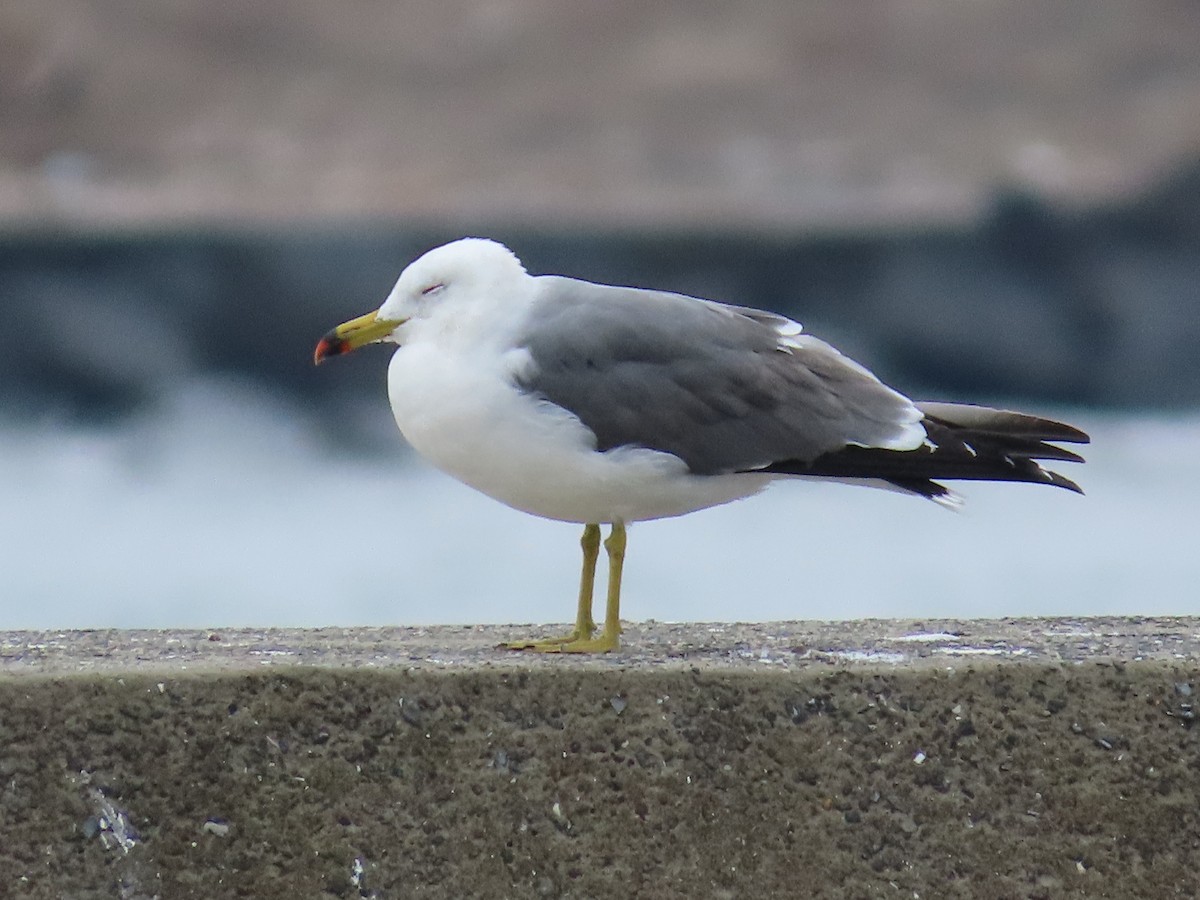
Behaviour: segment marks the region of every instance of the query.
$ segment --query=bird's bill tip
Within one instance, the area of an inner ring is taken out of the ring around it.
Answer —
[[[339,337],[335,329],[326,333],[317,343],[314,353],[314,364],[318,365],[328,358],[350,351],[346,341]]]
[[[350,352],[366,344],[381,341],[393,332],[402,322],[379,318],[377,310],[346,322],[327,332],[317,343],[314,353],[314,364],[319,364],[328,358]]]

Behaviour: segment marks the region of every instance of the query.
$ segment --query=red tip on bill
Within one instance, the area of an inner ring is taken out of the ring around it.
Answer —
[[[315,349],[314,356],[314,364],[319,364],[329,357],[343,354],[348,348],[347,342],[338,336],[335,331],[330,331],[320,339]]]

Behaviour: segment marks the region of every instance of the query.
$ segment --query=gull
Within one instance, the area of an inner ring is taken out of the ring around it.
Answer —
[[[399,431],[417,452],[447,474],[519,511],[583,526],[583,561],[574,628],[564,637],[506,643],[508,649],[547,652],[607,652],[619,648],[621,578],[629,523],[677,516],[754,495],[776,481],[818,478],[890,488],[953,507],[962,501],[939,480],[965,479],[1037,483],[1082,492],[1074,482],[1041,466],[1038,460],[1083,462],[1080,456],[1051,442],[1088,443],[1088,435],[1073,426],[1032,415],[968,404],[912,401],[784,315],[672,293],[597,284],[556,275],[531,276],[510,249],[490,239],[464,238],[428,251],[405,268],[380,308],[333,328],[316,344],[315,363],[378,341],[396,345],[386,376],[390,403]],[[604,524],[609,573],[604,621],[599,633],[593,617],[594,584]]]

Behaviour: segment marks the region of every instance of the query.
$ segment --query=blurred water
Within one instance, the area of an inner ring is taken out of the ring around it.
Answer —
[[[110,430],[0,421],[0,628],[287,626],[565,621],[571,619],[578,573],[578,529],[514,512],[428,469],[397,442],[395,455],[359,457],[332,450],[293,411],[236,386],[208,380],[184,386],[163,409]],[[1058,412],[1094,434],[1086,467],[1067,467],[1089,496],[1022,485],[961,484],[968,506],[959,514],[905,496],[835,485],[782,483],[758,498],[676,519],[632,528],[622,609],[628,619],[744,621],[819,618],[1195,613],[1200,582],[1196,511],[1200,506],[1200,416],[1161,418]]]

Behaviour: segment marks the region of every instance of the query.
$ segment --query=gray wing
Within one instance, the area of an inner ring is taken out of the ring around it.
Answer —
[[[553,276],[538,277],[540,291],[521,342],[534,362],[518,379],[518,386],[572,412],[595,434],[598,450],[634,445],[672,453],[684,460],[693,473],[709,474],[760,469],[785,460],[811,461],[822,454],[852,445],[906,450],[920,445],[924,437],[919,409],[824,342],[799,333],[799,325],[775,314],[666,293],[605,286]]]

